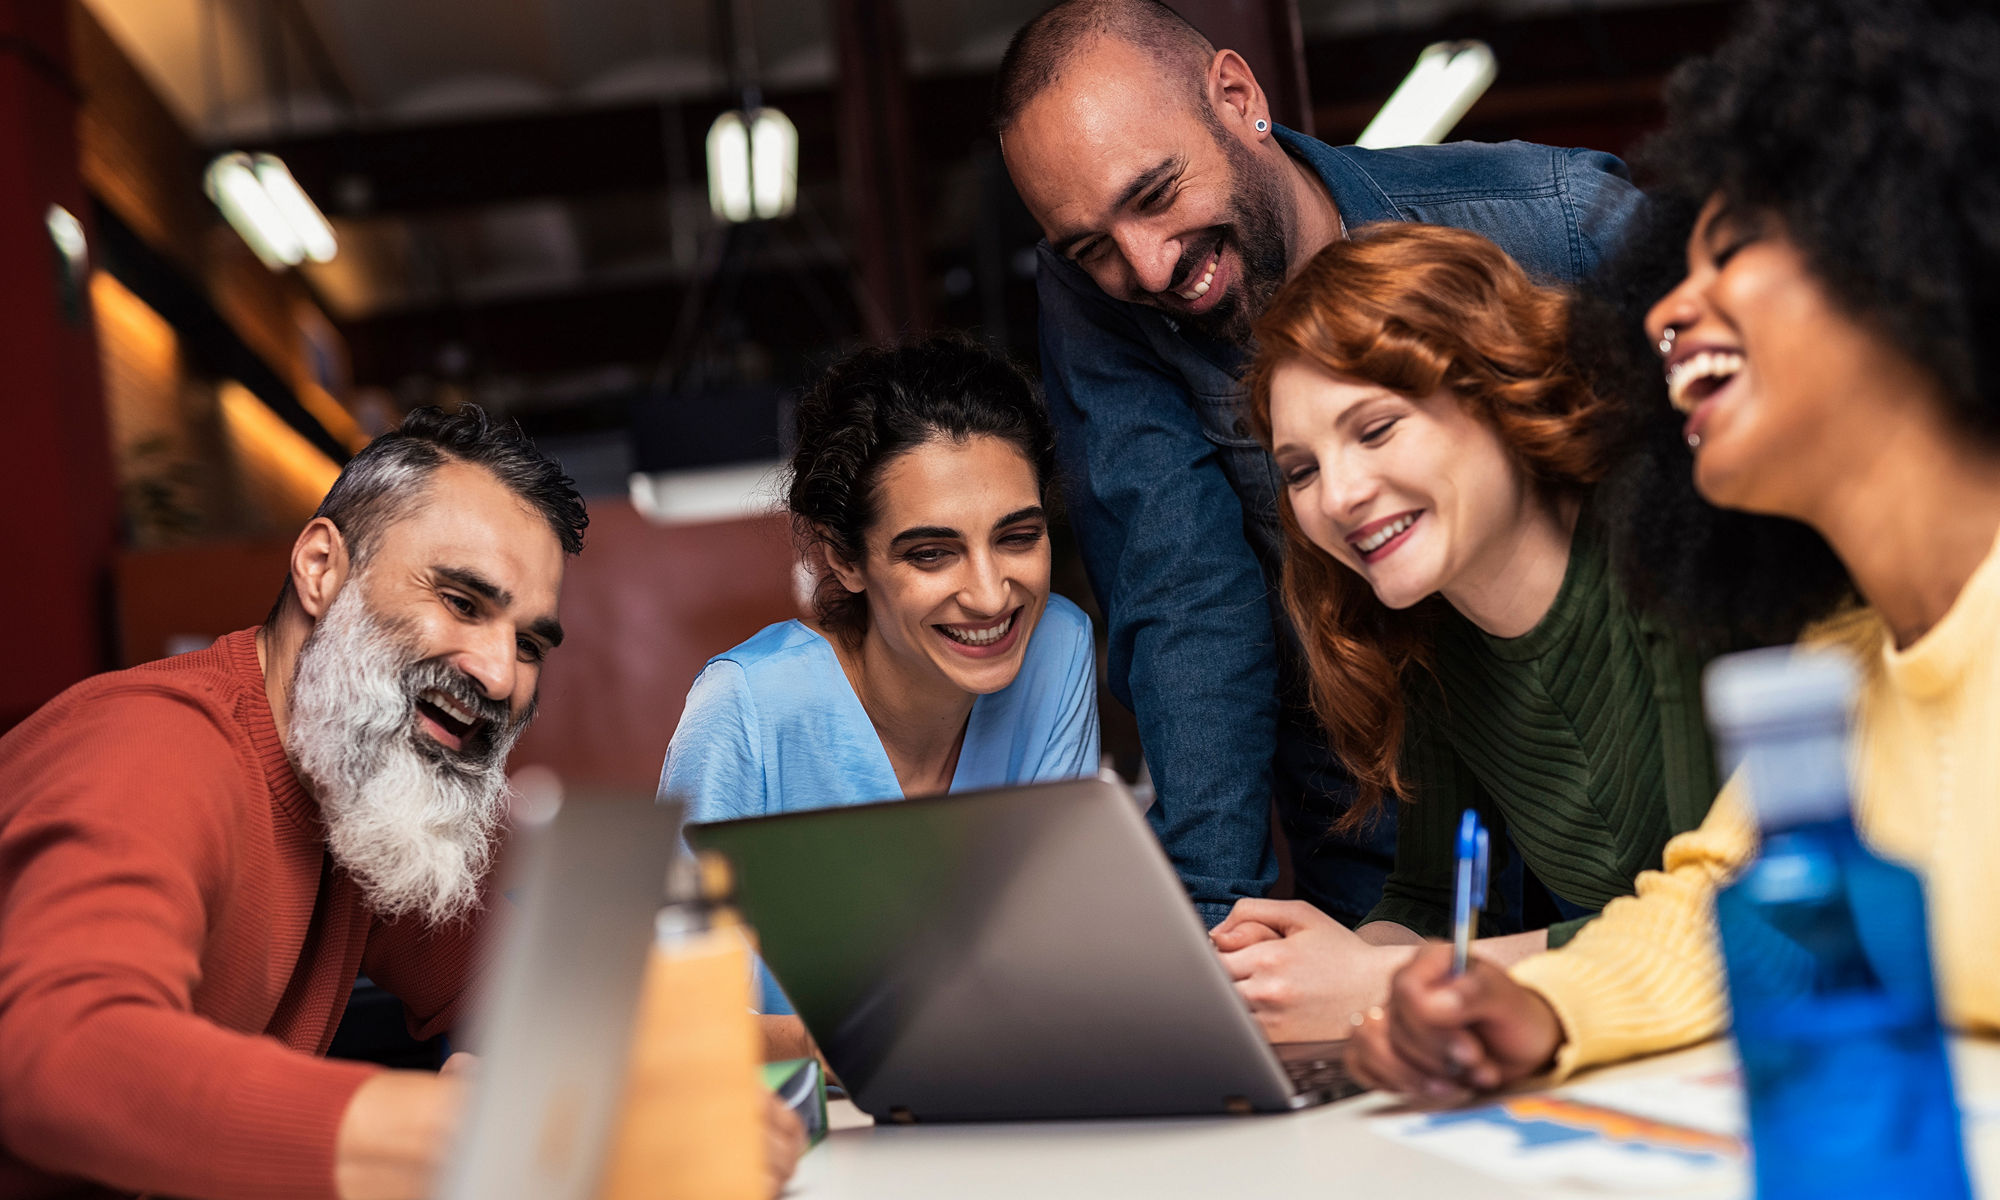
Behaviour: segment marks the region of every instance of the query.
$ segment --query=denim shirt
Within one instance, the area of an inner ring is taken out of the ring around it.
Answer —
[[[1240,897],[1263,895],[1278,876],[1268,821],[1273,797],[1292,845],[1298,894],[1351,925],[1377,901],[1394,854],[1393,814],[1351,841],[1326,834],[1353,794],[1307,706],[1302,656],[1277,594],[1282,549],[1276,468],[1249,428],[1242,376],[1247,351],[1182,328],[1160,309],[1112,299],[1044,241],[1039,247],[1040,356],[1072,523],[1108,626],[1110,687],[1135,713],[1158,798],[1147,815],[1195,904],[1212,924]],[[1328,145],[1279,127],[1280,144],[1319,174],[1349,228],[1386,219],[1453,225],[1489,236],[1541,282],[1570,285],[1592,273],[1639,200],[1620,160],[1608,154],[1515,142],[1372,150]]]

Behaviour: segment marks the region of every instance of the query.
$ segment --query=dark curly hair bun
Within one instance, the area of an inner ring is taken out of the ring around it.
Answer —
[[[943,440],[962,443],[975,436],[993,436],[1015,445],[1033,467],[1044,505],[1049,504],[1054,474],[1053,433],[1035,385],[1017,365],[996,351],[959,335],[943,335],[912,343],[855,352],[833,364],[798,404],[787,502],[802,551],[820,551],[846,562],[861,562],[866,554],[865,536],[876,520],[875,493],[882,470],[894,458],[927,443]],[[846,638],[858,638],[867,628],[866,595],[847,591],[823,564],[817,564],[813,606],[822,628]]]

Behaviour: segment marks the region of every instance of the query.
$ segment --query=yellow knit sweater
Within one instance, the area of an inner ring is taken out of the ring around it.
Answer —
[[[2000,1031],[2000,543],[1995,543],[1943,619],[1913,645],[1898,652],[1879,619],[1864,611],[1831,622],[1808,640],[1849,646],[1865,665],[1857,718],[1856,821],[1870,847],[1924,876],[1941,1003],[1948,1022],[1970,1030]],[[1548,999],[1568,1038],[1555,1063],[1557,1077],[1589,1065],[1668,1049],[1722,1033],[1728,1025],[1727,995],[1713,916],[1713,894],[1756,855],[1758,833],[1737,779],[1729,782],[1702,826],[1667,843],[1662,870],[1639,875],[1634,896],[1615,900],[1566,947],[1517,963],[1512,976]]]

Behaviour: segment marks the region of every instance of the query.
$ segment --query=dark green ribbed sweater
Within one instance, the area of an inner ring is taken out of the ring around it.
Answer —
[[[1594,912],[1615,897],[1631,894],[1637,873],[1659,867],[1665,841],[1700,824],[1716,793],[1715,767],[1699,703],[1701,659],[1627,606],[1610,570],[1602,538],[1587,509],[1578,523],[1565,576],[1551,610],[1521,638],[1494,638],[1439,601],[1432,671],[1405,682],[1408,713],[1402,762],[1411,802],[1400,806],[1396,865],[1369,920],[1391,920],[1429,937],[1449,937],[1455,831],[1463,808],[1478,807],[1499,851],[1506,834],[1534,874],[1562,900]],[[1589,917],[1550,926],[1550,946],[1564,943]]]

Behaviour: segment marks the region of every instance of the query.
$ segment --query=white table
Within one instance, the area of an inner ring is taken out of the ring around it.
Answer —
[[[1477,1197],[1481,1200],[1601,1195],[1542,1187],[1527,1189],[1381,1136],[1363,1121],[1394,1106],[1387,1097],[1363,1096],[1295,1114],[1251,1117],[876,1127],[850,1105],[836,1104],[835,1131],[802,1161],[786,1200],[1016,1200],[1103,1200],[1109,1196],[1200,1200],[1321,1195],[1359,1197]],[[2000,1042],[1967,1042],[1956,1046],[1957,1080],[1969,1117],[2000,1113]],[[1727,1065],[1734,1059],[1726,1043],[1712,1043],[1578,1078],[1609,1080]],[[2000,1119],[1968,1120],[1969,1154],[1981,1195],[2000,1200]]]

